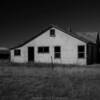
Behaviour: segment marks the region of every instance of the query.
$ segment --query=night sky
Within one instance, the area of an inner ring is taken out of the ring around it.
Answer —
[[[96,32],[96,31],[100,32],[100,3],[92,0],[69,0],[64,1],[62,0],[42,0],[24,1],[22,2],[17,0],[17,1],[14,0],[10,2],[9,0],[7,1],[2,0],[4,1],[0,2],[0,46],[7,47],[12,47],[16,45],[16,44],[28,39],[38,33],[45,28],[48,27],[49,24],[53,24],[65,29],[70,23],[72,27],[72,31],[77,32],[75,31],[88,32]]]

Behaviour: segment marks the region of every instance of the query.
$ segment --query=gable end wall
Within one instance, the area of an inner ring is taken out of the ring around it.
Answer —
[[[56,33],[56,37],[50,37],[50,30],[47,31],[38,37],[21,47],[18,48],[21,50],[21,56],[15,57],[14,54],[14,49],[11,50],[11,61],[14,62],[23,63],[27,63],[28,61],[28,49],[26,49],[30,46],[33,46],[35,50],[35,62],[51,63],[52,62],[51,60],[51,56],[54,63],[67,64],[73,64],[86,65],[87,61],[86,62],[87,58],[86,60],[87,56],[86,58],[87,54],[86,56],[87,52],[86,54],[87,50],[86,52],[87,48],[86,43],[69,35],[55,28],[54,28]],[[77,49],[78,45],[84,45],[85,47],[85,58],[83,59],[78,59],[77,55],[78,55]],[[38,47],[41,46],[49,46],[50,50],[51,51],[47,54],[40,54],[36,51],[38,51]],[[54,46],[61,46],[61,59],[55,59],[54,56]]]

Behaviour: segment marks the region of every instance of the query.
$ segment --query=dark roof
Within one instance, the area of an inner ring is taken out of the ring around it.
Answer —
[[[100,32],[76,32],[77,35],[86,39],[94,43],[96,43],[97,34]]]
[[[86,43],[91,43],[93,42],[89,40],[76,34],[75,32],[67,32],[61,28],[57,26],[50,24],[52,25],[48,25],[50,26],[46,28],[38,34],[36,35],[24,42],[19,45],[18,45],[14,47],[9,49],[15,49],[21,47],[29,42],[34,39],[41,35],[48,30],[52,28],[55,28],[59,30],[64,32],[66,34],[72,35],[71,36],[76,38]]]

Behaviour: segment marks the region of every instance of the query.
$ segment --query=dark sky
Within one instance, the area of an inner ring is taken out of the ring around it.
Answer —
[[[7,1],[2,0],[4,1],[0,2],[0,46],[12,47],[21,42],[24,40],[26,40],[34,35],[39,33],[39,32],[50,24],[53,24],[61,27],[65,29],[68,24],[71,24],[73,32],[74,31],[92,31],[90,32],[99,31],[100,33],[100,3],[95,0],[73,0],[65,0],[67,1],[59,0],[36,0],[28,1],[30,0],[24,1],[22,2],[17,0],[17,1],[14,0],[10,2],[9,0]]]

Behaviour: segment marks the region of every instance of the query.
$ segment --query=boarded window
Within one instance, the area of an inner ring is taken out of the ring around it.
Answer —
[[[54,51],[54,57],[57,58],[61,58],[61,47],[59,46],[55,46]]]
[[[49,47],[38,47],[38,53],[49,53]]]
[[[55,29],[51,29],[50,31],[50,35],[51,37],[55,37]]]
[[[78,58],[85,58],[85,46],[84,45],[80,45],[79,47],[78,45]]]
[[[21,53],[20,49],[15,49],[14,52],[15,57],[16,56],[20,56],[21,54]]]

